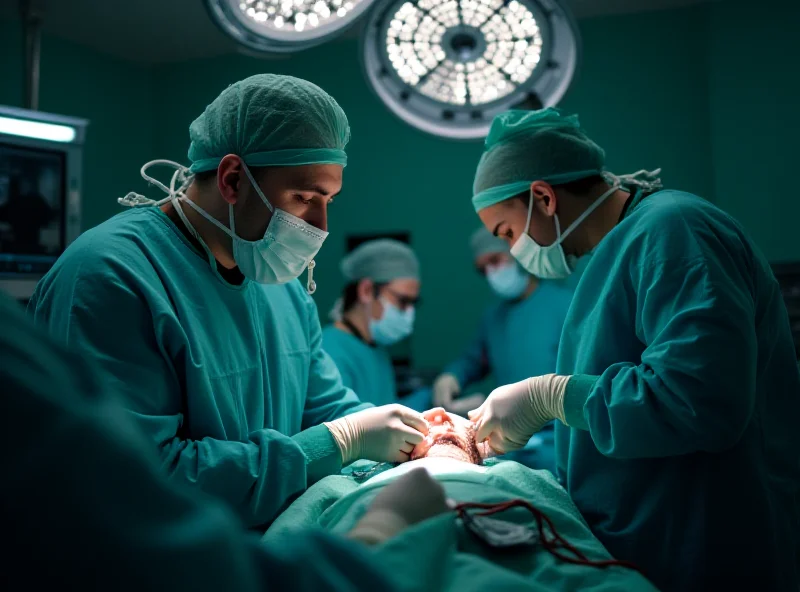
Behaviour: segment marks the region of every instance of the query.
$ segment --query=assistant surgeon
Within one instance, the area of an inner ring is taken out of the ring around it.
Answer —
[[[321,348],[321,332],[316,307],[297,277],[309,266],[308,291],[313,291],[313,259],[327,235],[327,207],[341,188],[349,130],[347,118],[335,100],[315,85],[290,76],[257,75],[231,85],[190,125],[189,171],[174,163],[166,198],[157,203],[131,193],[121,202],[137,206],[82,234],[38,285],[29,306],[37,321],[73,350],[97,362],[105,389],[122,395],[124,404],[160,451],[163,470],[175,481],[224,499],[250,528],[267,524],[292,497],[354,459],[401,462],[428,431],[420,414],[399,405],[372,408],[343,385],[334,364]]]
[[[749,589],[797,591],[800,526],[800,380],[786,308],[768,261],[738,222],[701,197],[677,190],[660,190],[653,173],[616,177],[605,170],[604,151],[583,132],[576,117],[552,110],[508,112],[494,119],[475,177],[473,204],[486,228],[512,245],[511,253],[528,271],[543,279],[569,276],[578,256],[593,252],[579,283],[562,334],[556,374],[538,376],[496,389],[470,417],[476,424],[478,441],[487,440],[497,452],[517,448],[549,421],[555,419],[558,475],[598,538],[616,558],[634,561],[661,590]],[[754,196],[753,207],[769,195]]]
[[[344,384],[355,391],[361,400],[379,405],[397,402],[397,387],[391,358],[386,348],[406,338],[412,333],[415,319],[415,306],[419,299],[420,289],[419,262],[414,252],[407,244],[391,239],[376,239],[359,245],[341,261],[341,270],[347,282],[340,302],[341,310],[336,312],[337,320],[323,330],[323,348],[332,358],[340,371]]]
[[[562,282],[536,278],[511,257],[507,243],[480,226],[471,236],[470,245],[475,267],[484,278],[498,298],[486,308],[480,323],[477,335],[460,357],[449,364],[434,383],[434,404],[464,415],[483,401],[464,409],[476,395],[458,398],[465,388],[491,374],[496,384],[503,385],[519,381],[531,376],[555,372],[560,336],[572,296],[572,290]],[[555,472],[553,423],[550,423],[531,439],[523,451],[516,453],[518,461],[534,468],[545,468]]]

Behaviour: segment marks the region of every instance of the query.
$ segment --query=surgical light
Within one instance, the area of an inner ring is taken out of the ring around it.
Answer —
[[[258,52],[278,53],[298,51],[321,43],[337,35],[354,22],[376,0],[206,0],[207,7],[212,18],[223,31],[239,43]]]
[[[391,110],[409,124],[432,134],[461,139],[477,138],[485,135],[495,114],[518,105],[528,108],[540,108],[555,105],[563,96],[570,84],[577,65],[579,54],[578,32],[571,15],[555,0],[388,0],[375,8],[370,16],[364,39],[363,60],[371,86]]]
[[[76,137],[76,132],[74,128],[66,125],[62,125],[9,117],[0,116],[0,134],[4,134],[35,139],[66,143],[70,143],[74,141]]]

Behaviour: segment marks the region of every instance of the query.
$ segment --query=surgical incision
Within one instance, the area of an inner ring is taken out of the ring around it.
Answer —
[[[429,424],[429,433],[424,440],[415,447],[411,454],[411,460],[427,457],[436,457],[449,458],[475,464],[481,464],[482,458],[475,441],[473,424],[464,418],[446,411],[440,408],[436,408],[423,413],[423,416]]]

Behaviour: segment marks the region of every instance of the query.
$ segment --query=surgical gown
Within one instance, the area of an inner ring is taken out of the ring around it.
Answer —
[[[574,292],[562,282],[540,280],[536,290],[521,302],[500,301],[489,306],[483,317],[476,337],[461,357],[447,366],[445,371],[456,376],[463,389],[491,374],[497,386],[514,383],[531,377],[555,372],[560,337],[564,321]],[[545,429],[532,437],[525,449],[512,453],[510,457],[530,467],[555,471],[555,461],[553,424],[548,424]]]
[[[310,482],[340,469],[341,457],[332,436],[321,423],[367,407],[344,385],[334,364],[321,348],[321,331],[314,303],[297,281],[282,285],[262,285],[246,280],[240,285],[231,285],[210,267],[208,260],[161,210],[150,207],[126,211],[78,237],[38,285],[29,306],[38,324],[79,354],[97,363],[103,387],[122,396],[123,403],[160,451],[163,470],[175,481],[191,485],[230,503],[249,527],[267,524],[292,497],[302,492]]]
[[[598,244],[578,287],[562,334],[557,373],[572,376],[565,397],[566,419],[572,428],[556,425],[558,474],[593,531],[616,558],[636,561],[659,588],[666,590],[798,590],[798,545],[800,533],[800,380],[785,304],[768,262],[736,221],[705,200],[681,191],[662,191],[644,198],[637,194],[622,221]]]
[[[539,284],[530,296],[519,302],[501,301],[491,304],[484,314],[477,335],[462,356],[447,366],[445,371],[454,374],[463,388],[491,374],[498,386],[514,383],[529,377],[551,373],[555,371],[561,332],[573,294],[572,290],[559,283],[540,279]]]
[[[279,590],[384,590],[391,585],[366,554],[353,544],[308,529],[267,545],[246,534],[227,507],[169,484],[157,467],[157,456],[108,389],[102,387],[82,356],[65,350],[34,329],[21,308],[4,297],[0,299],[0,364],[3,485],[0,489],[3,533],[11,543],[4,552],[2,581],[6,590],[42,590],[71,589],[172,591],[189,589],[195,592]]]
[[[380,347],[371,347],[355,336],[332,325],[323,328],[323,348],[337,365],[345,386],[353,390],[361,400],[378,405],[397,403],[397,398],[395,377],[391,359],[387,351]]]

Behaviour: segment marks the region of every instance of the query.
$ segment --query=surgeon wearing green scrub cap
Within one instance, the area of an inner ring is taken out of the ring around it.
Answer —
[[[414,329],[415,308],[420,292],[420,278],[418,257],[407,244],[392,239],[378,239],[362,243],[343,259],[341,268],[346,284],[343,295],[332,314],[334,322],[323,330],[323,347],[336,363],[345,385],[353,389],[362,400],[378,404],[397,402],[396,383],[391,359],[386,348],[408,337]]]
[[[85,233],[71,245],[37,287],[29,306],[37,322],[82,356],[97,362],[105,388],[122,395],[124,404],[159,452],[163,469],[173,481],[216,496],[234,508],[248,527],[262,527],[308,485],[358,458],[402,462],[428,430],[420,414],[399,405],[374,408],[343,385],[335,365],[321,347],[321,330],[314,300],[313,259],[327,235],[327,208],[340,191],[350,129],[344,112],[332,97],[310,82],[286,76],[260,74],[235,83],[222,92],[190,126],[189,168],[169,161],[153,161],[143,166],[142,176],[168,194],[158,202],[131,192],[119,202],[133,207]],[[169,180],[162,183],[148,171],[158,164],[172,168]],[[304,287],[296,278],[309,269]]]
[[[510,111],[495,118],[474,181],[473,206],[487,229],[508,242],[513,256],[530,272],[540,277],[568,277],[578,257],[591,253],[564,323],[555,373],[531,377],[496,389],[469,417],[476,425],[476,440],[485,441],[498,453],[518,448],[550,421],[556,419],[556,473],[596,535],[616,558],[634,561],[661,590],[744,589],[799,590],[798,558],[800,554],[800,442],[800,381],[786,308],[768,261],[738,222],[702,198],[679,190],[661,190],[655,171],[617,177],[606,170],[603,150],[581,129],[577,117],[548,109],[540,111]]]

